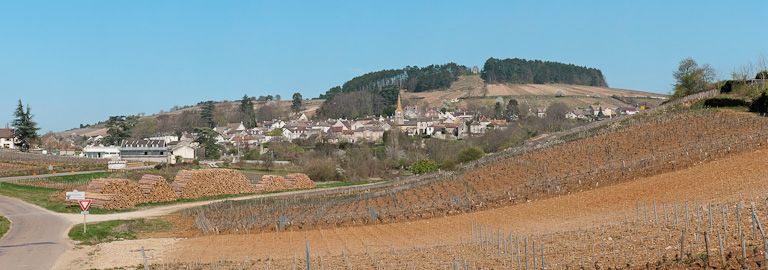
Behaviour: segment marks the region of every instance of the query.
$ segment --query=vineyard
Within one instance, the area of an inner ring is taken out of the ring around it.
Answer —
[[[369,224],[390,223],[450,215],[516,204],[569,194],[624,182],[637,178],[682,169],[737,153],[758,149],[768,145],[768,119],[748,114],[705,111],[688,111],[669,115],[657,113],[615,122],[597,129],[588,127],[581,130],[490,156],[466,165],[457,172],[448,172],[387,183],[362,190],[333,193],[311,194],[284,199],[267,199],[219,203],[185,211],[182,215],[192,220],[202,233],[238,233],[295,230]]]
[[[534,234],[512,231],[505,228],[473,222],[465,228],[454,228],[458,232],[466,232],[457,243],[443,244],[422,247],[416,246],[405,249],[371,243],[360,252],[341,251],[337,254],[327,253],[320,238],[306,238],[291,256],[274,256],[258,254],[238,260],[194,260],[181,263],[157,263],[152,266],[157,269],[382,269],[606,269],[713,269],[760,269],[766,264],[765,223],[768,219],[768,207],[763,203],[751,201],[697,202],[690,201],[668,202],[645,201],[638,202],[635,210],[625,221],[599,224],[587,229],[568,230],[554,233]]]
[[[8,150],[0,150],[0,177],[24,175],[43,174],[58,172],[80,171],[99,170],[106,169],[107,160],[74,157],[34,154]]]
[[[704,258],[710,258],[709,265],[721,269],[720,236],[728,269],[739,269],[742,264],[754,270],[764,263],[763,246],[759,226],[751,219],[753,201],[758,221],[764,223],[768,213],[766,202],[768,163],[763,158],[768,149],[762,149],[693,167],[578,193],[458,215],[405,222],[311,230],[215,235],[196,237],[180,242],[173,256],[154,262],[162,269],[237,269],[244,265],[246,269],[305,269],[305,244],[309,243],[312,269],[464,269],[465,262],[469,269],[525,269],[526,256],[528,269],[540,269],[543,242],[545,269],[618,268],[626,269],[653,268],[704,268]],[[679,238],[684,230],[683,248]],[[742,241],[747,254],[742,256]],[[160,262],[185,262],[165,265]],[[532,268],[534,255],[536,259],[536,268]]]

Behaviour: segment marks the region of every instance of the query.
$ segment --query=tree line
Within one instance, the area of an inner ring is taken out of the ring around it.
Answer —
[[[503,59],[489,58],[485,63],[480,76],[488,83],[515,83],[524,84],[528,83],[537,84],[557,83],[605,87],[608,86],[601,71],[595,68],[591,68],[556,62],[536,60],[527,60],[518,58],[508,59]]]
[[[388,69],[367,73],[353,78],[341,85],[331,88],[324,94],[320,95],[321,99],[326,99],[318,112],[318,116],[325,118],[354,118],[372,115],[391,115],[394,111],[396,102],[400,89],[415,92],[421,92],[439,89],[446,89],[461,76],[470,73],[468,67],[454,63],[448,63],[440,65],[431,65],[424,67],[410,66],[400,69]]]

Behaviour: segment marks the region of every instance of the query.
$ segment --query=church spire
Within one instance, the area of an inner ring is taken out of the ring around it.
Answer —
[[[398,94],[397,101],[396,112],[401,112],[403,111],[401,103],[401,98],[400,94]]]

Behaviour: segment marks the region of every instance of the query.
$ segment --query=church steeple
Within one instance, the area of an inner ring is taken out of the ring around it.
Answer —
[[[399,93],[398,95],[397,102],[397,106],[394,114],[395,122],[396,125],[403,125],[404,123],[404,112],[402,108],[401,99],[401,97]]]

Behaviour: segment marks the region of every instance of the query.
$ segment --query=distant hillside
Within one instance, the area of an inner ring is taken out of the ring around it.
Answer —
[[[162,112],[155,114],[140,117],[135,132],[137,132],[136,136],[141,137],[145,135],[149,136],[158,133],[172,134],[177,130],[190,130],[195,127],[204,126],[200,117],[200,112],[202,103],[191,106],[187,106],[168,112]],[[280,101],[253,101],[254,110],[260,119],[286,118],[290,113],[291,100],[282,100]],[[221,101],[215,102],[214,118],[216,119],[217,125],[225,125],[228,123],[236,123],[241,121],[241,116],[238,111],[241,102],[239,101]],[[85,127],[72,129],[57,133],[61,135],[95,136],[100,135],[106,135],[106,126],[102,123]],[[304,100],[301,113],[303,113],[310,117],[312,117],[324,101],[319,98],[314,100]]]
[[[439,65],[432,65],[421,68],[417,67],[406,67],[402,69],[383,70],[369,73],[352,78],[341,86],[333,87],[320,97],[327,100],[318,111],[318,116],[332,118],[353,118],[371,115],[385,115],[392,114],[399,90],[403,89],[413,92],[422,92],[440,89],[446,89],[462,75],[471,73],[467,67],[453,63]]]
[[[508,100],[514,97],[520,104],[525,104],[534,109],[539,108],[545,108],[553,102],[561,102],[573,108],[599,104],[605,107],[633,107],[639,104],[646,104],[654,107],[667,99],[667,95],[631,90],[612,88],[564,84],[518,84],[502,83],[486,84],[479,74],[462,76],[447,89],[442,91],[422,92],[416,93],[403,91],[403,99],[405,103],[437,108],[449,103],[457,108],[466,108],[474,106],[492,106],[499,97]]]
[[[423,97],[439,97],[440,103],[447,98],[519,95],[527,91],[532,95],[542,95],[547,93],[546,87],[528,90],[508,91],[502,86],[491,86],[509,84],[559,84],[608,87],[601,71],[597,69],[549,61],[515,59],[504,59],[488,58],[480,75],[471,76],[473,71],[464,66],[453,63],[441,65],[431,65],[423,68],[411,67],[400,69],[384,70],[368,73],[351,79],[342,85],[329,89],[321,98],[327,99],[318,112],[318,116],[334,118],[341,117],[354,118],[372,115],[392,115],[397,95],[401,90],[411,93],[423,93]],[[573,93],[581,95],[590,90],[578,89],[568,89]],[[467,85],[468,89],[456,91],[462,85]],[[617,93],[607,94],[605,90],[600,90],[601,94],[609,96]],[[441,106],[435,102],[429,102],[430,105]],[[421,95],[410,95],[415,98]],[[623,91],[617,95],[624,95]]]
[[[548,84],[555,83],[593,86],[608,87],[602,73],[599,69],[584,67],[556,62],[535,60],[528,60],[516,58],[510,59],[501,59],[489,58],[484,65],[481,77],[488,83],[505,83],[528,84]]]

